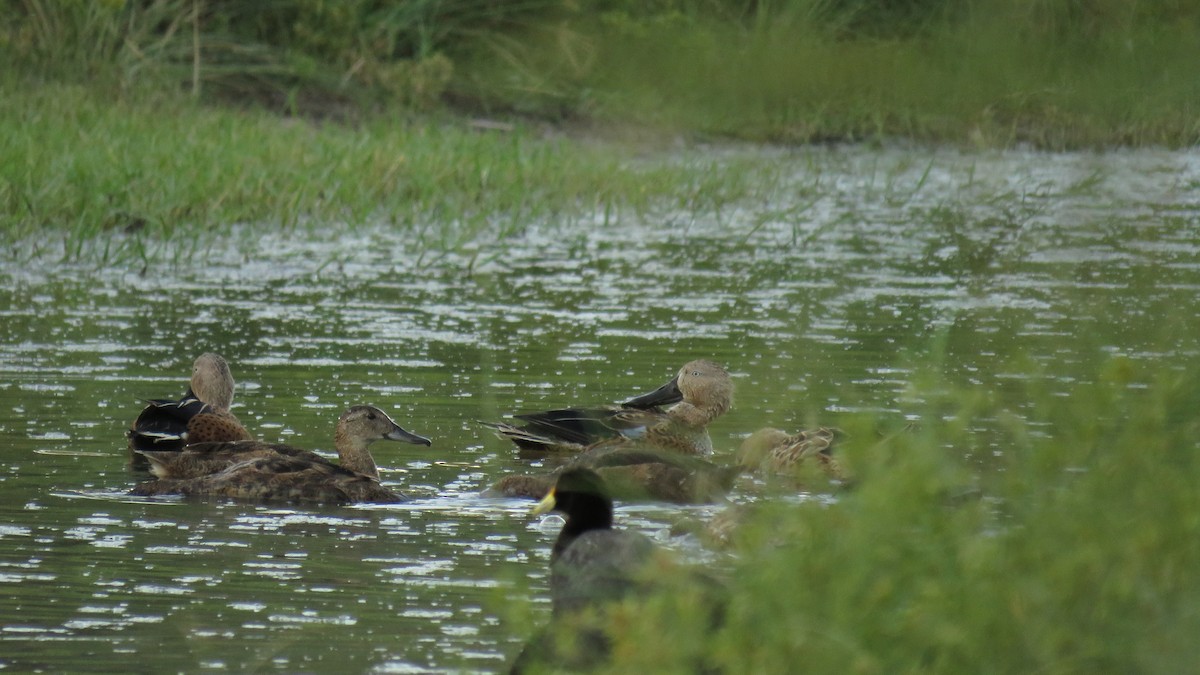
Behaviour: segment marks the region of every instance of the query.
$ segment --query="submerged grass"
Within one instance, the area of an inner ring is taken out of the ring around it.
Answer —
[[[1200,390],[1194,372],[1138,372],[1123,358],[1104,363],[1093,384],[1079,385],[1067,397],[1044,389],[1030,377],[1023,392],[1035,418],[1006,415],[997,398],[930,380],[912,391],[914,412],[933,401],[917,428],[878,440],[880,420],[866,417],[851,422],[844,456],[857,475],[856,486],[833,503],[769,501],[736,535],[729,603],[717,630],[695,617],[695,593],[677,593],[625,607],[614,616],[614,672],[692,672],[700,662],[717,672],[1002,673],[1183,672],[1200,662],[1200,649],[1192,637],[1200,627],[1200,449]],[[983,416],[1008,420],[1006,447],[997,469],[982,472],[963,458],[974,421]],[[940,406],[949,400],[958,402],[950,415]]]

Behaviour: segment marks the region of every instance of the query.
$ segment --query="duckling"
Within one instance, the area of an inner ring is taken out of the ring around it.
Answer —
[[[830,480],[845,482],[845,473],[833,454],[835,444],[844,434],[837,428],[821,427],[792,434],[774,428],[766,427],[758,430],[745,439],[739,448],[738,463],[746,467],[776,474],[794,474],[803,463],[815,462]]]
[[[375,441],[385,439],[430,446],[430,439],[405,431],[380,409],[367,405],[355,405],[341,415],[336,428],[334,444],[339,456],[340,466],[318,455],[291,446],[250,441],[190,445],[182,451],[140,451],[151,462],[151,471],[160,478],[137,485],[130,494],[146,496],[172,494],[222,496],[254,501],[323,502],[398,502],[407,500],[404,496],[379,484],[379,472],[367,446]]]
[[[235,384],[227,361],[215,353],[206,353],[195,359],[189,390],[180,400],[161,399],[149,401],[149,405],[141,412],[128,431],[131,469],[144,470],[148,468],[145,458],[136,451],[143,450],[178,450],[190,443],[249,440],[253,437],[229,410],[233,400]]]
[[[557,510],[565,515],[566,520],[552,547],[550,559],[551,623],[529,641],[512,666],[510,672],[517,673],[548,668],[574,671],[603,665],[611,649],[606,627],[605,609],[612,604],[629,599],[644,599],[652,594],[679,591],[706,596],[704,606],[713,619],[718,619],[723,606],[725,589],[712,579],[686,570],[676,570],[672,557],[641,534],[613,528],[613,503],[606,480],[589,468],[575,467],[561,472],[551,489],[532,511],[535,516]]]
[[[526,423],[520,426],[506,423],[483,423],[523,449],[556,452],[580,452],[602,444],[639,446],[701,456],[712,455],[713,447],[706,426],[732,407],[733,383],[727,371],[721,365],[701,358],[685,364],[674,378],[653,392],[626,401],[618,408],[574,408],[522,414],[513,416]],[[676,404],[664,411],[659,406]]]

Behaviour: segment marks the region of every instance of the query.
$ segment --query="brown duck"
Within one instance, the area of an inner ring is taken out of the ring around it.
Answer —
[[[611,448],[633,446],[701,456],[711,455],[714,449],[706,426],[732,407],[733,383],[728,373],[722,366],[711,361],[700,359],[685,364],[673,379],[653,392],[628,400],[619,407],[591,408],[572,408],[514,415],[525,424],[483,423],[524,449],[557,452],[580,452],[600,447]],[[659,406],[676,404],[664,411]]]
[[[134,422],[127,433],[131,453],[130,466],[141,471],[149,468],[145,458],[137,452],[143,450],[173,451],[194,443],[248,440],[253,437],[230,411],[234,394],[234,380],[227,362],[217,354],[205,353],[195,360],[188,392],[179,400],[160,399],[151,401]]]
[[[723,466],[701,458],[671,452],[633,448],[621,448],[608,452],[586,452],[552,472],[530,475],[515,474],[503,477],[483,492],[483,496],[538,499],[551,489],[561,474],[583,467],[592,470],[604,479],[612,496],[623,501],[664,501],[681,504],[709,503],[720,500],[732,487],[735,480],[746,468],[740,465]]]
[[[845,482],[845,472],[833,454],[835,444],[843,434],[838,428],[822,427],[790,434],[775,428],[766,427],[758,430],[745,439],[739,448],[738,463],[750,469],[772,474],[794,474],[802,464],[816,463],[829,479]]]
[[[176,495],[215,496],[262,502],[306,502],[325,503],[378,502],[393,503],[407,500],[403,495],[380,485],[378,469],[368,448],[376,440],[393,440],[429,446],[429,439],[404,430],[379,408],[357,404],[339,417],[334,440],[340,463],[336,464],[314,453],[287,445],[248,441],[194,444],[180,451],[140,451],[151,464],[151,471],[160,478],[139,484],[129,493],[136,495]]]

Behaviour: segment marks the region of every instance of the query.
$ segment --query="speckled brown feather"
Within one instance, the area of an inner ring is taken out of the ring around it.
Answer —
[[[840,481],[845,479],[842,468],[832,454],[835,445],[842,433],[839,429],[827,427],[819,427],[791,434],[772,428],[764,428],[757,431],[744,441],[739,451],[739,461],[748,468],[779,474],[792,473],[804,462],[815,461],[829,478]]]
[[[249,460],[279,455],[315,462],[333,464],[328,459],[313,452],[282,444],[276,444],[253,440],[244,440],[229,442],[211,442],[191,444],[181,451],[141,451],[151,462],[151,471],[159,478],[193,478],[219,472],[235,464]]]
[[[297,458],[275,455],[250,460],[232,466],[218,473],[196,478],[178,479],[163,479],[144,482],[135,487],[130,494],[143,496],[162,495],[212,496],[259,502],[329,503],[369,502],[392,503],[406,501],[404,496],[381,485],[374,478],[329,464],[313,462]]]
[[[232,413],[215,411],[198,414],[190,419],[187,425],[188,435],[188,445],[199,443],[242,441],[251,440],[252,436]]]
[[[542,499],[553,485],[554,475],[529,475],[511,474],[500,479],[482,493],[482,496],[491,498],[500,497]]]
[[[604,478],[612,496],[625,501],[657,500],[683,504],[709,503],[721,499],[729,490],[744,467],[718,465],[699,458],[660,451],[616,447],[612,448],[595,448],[581,455],[568,464],[552,472],[535,475],[511,475],[501,478],[484,492],[484,496],[540,499],[550,489],[559,474],[576,467],[588,467]]]

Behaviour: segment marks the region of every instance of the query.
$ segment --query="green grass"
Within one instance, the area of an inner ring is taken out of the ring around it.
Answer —
[[[1123,145],[1187,146],[1200,141],[1200,83],[1191,75],[1200,57],[1200,0],[1147,3],[1063,0],[787,0],[747,3],[730,0],[675,0],[656,2],[530,0],[515,3],[367,0],[329,3],[318,0],[285,0],[247,11],[244,4],[211,0],[113,0],[91,3],[24,0],[0,7],[0,56],[28,81],[90,82],[108,89],[186,92],[202,100],[265,105],[268,109],[306,116],[354,120],[443,105],[458,111],[639,126],[694,135],[791,142],[904,138],[992,147],[1026,143],[1050,149]]]
[[[879,419],[862,418],[850,426],[844,457],[858,474],[857,486],[833,504],[768,504],[739,532],[731,573],[732,599],[721,628],[714,633],[694,617],[695,593],[684,592],[623,608],[613,625],[618,639],[614,672],[683,672],[698,659],[729,673],[964,673],[1186,672],[1195,668],[1200,652],[1193,638],[1200,624],[1200,425],[1195,414],[1200,397],[1195,374],[1136,372],[1130,363],[1119,358],[1102,366],[1094,384],[1077,386],[1067,397],[1053,395],[1029,379],[1022,394],[1037,413],[1026,422],[976,391],[939,383],[940,393],[916,388],[912,413],[922,414],[919,428],[878,440]],[[976,420],[984,416],[1008,420],[1000,466],[988,472],[964,462],[962,448],[974,442]],[[919,400],[940,402],[922,411]],[[943,404],[958,402],[948,415]]]
[[[288,119],[265,112],[215,109],[174,97],[103,97],[87,86],[49,85],[22,91],[9,84],[0,97],[0,233],[9,257],[33,256],[60,249],[67,258],[95,258],[98,238],[107,242],[103,257],[145,256],[148,245],[216,237],[240,224],[304,228],[308,223],[391,224],[412,239],[413,250],[450,250],[481,235],[499,238],[551,217],[563,223],[577,216],[645,209],[664,204],[699,204],[710,212],[759,188],[749,167],[733,180],[707,163],[635,162],[617,147],[542,137],[537,130],[481,131],[452,118],[378,117],[356,126]]]
[[[579,26],[569,37],[556,35],[526,59],[534,63],[527,90],[556,94],[568,109],[583,109],[595,117],[616,122],[633,119],[663,128],[759,140],[794,142],[903,138],[993,147],[1027,143],[1050,149],[1120,145],[1189,145],[1200,139],[1200,84],[1186,74],[1200,56],[1196,8],[1174,15],[1084,22],[1025,15],[1001,3],[978,1],[946,18],[927,18],[912,34],[850,37],[830,29],[810,14],[785,15],[757,24],[707,17],[667,20],[647,26],[645,17],[618,17]],[[509,82],[514,76],[484,69],[481,82]]]

